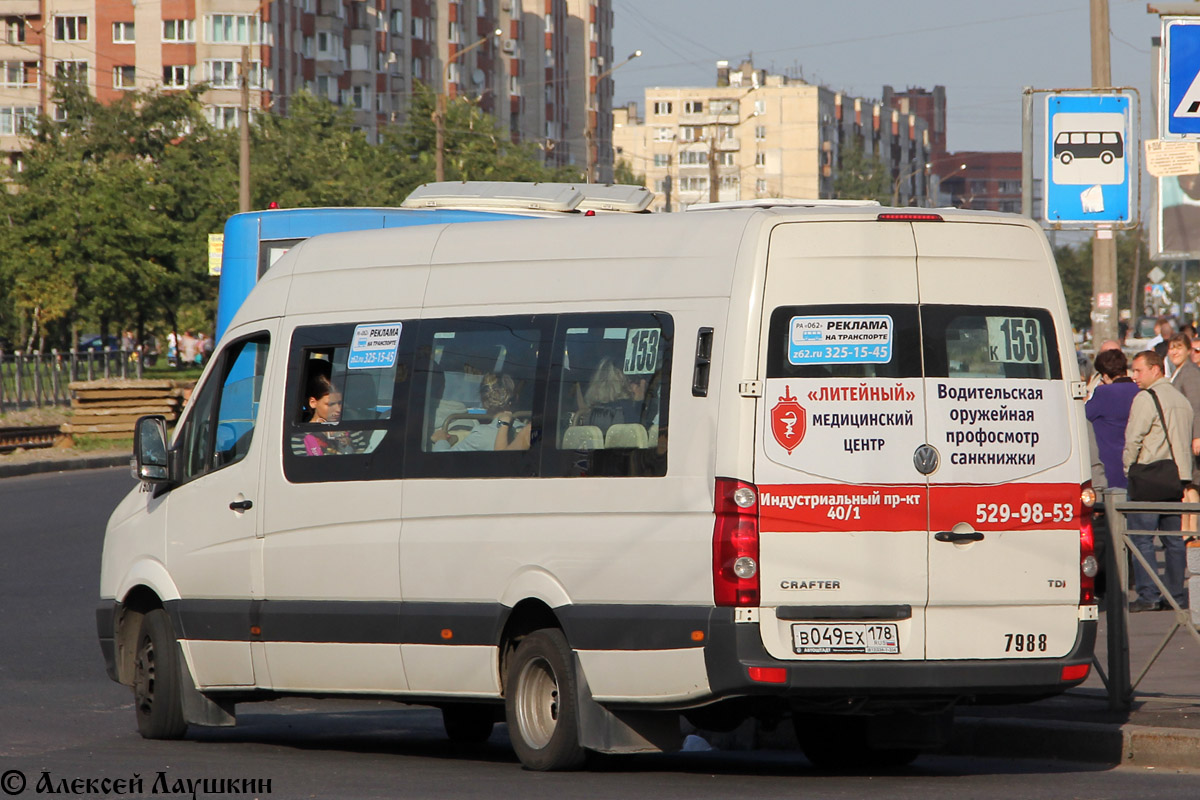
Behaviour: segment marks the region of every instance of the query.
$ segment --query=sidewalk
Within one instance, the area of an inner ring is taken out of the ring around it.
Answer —
[[[947,751],[955,754],[989,757],[1052,759],[1161,768],[1200,769],[1200,644],[1184,629],[1179,630],[1135,689],[1132,709],[1127,715],[1110,712],[1106,692],[1095,668],[1081,686],[1062,695],[1034,703],[1005,706],[963,706],[957,711],[953,740]],[[42,450],[25,452],[19,460],[0,459],[0,478],[58,471],[129,465],[129,452],[84,454],[67,451]],[[1172,625],[1173,612],[1160,611],[1129,615],[1131,675],[1136,680]],[[749,735],[758,746],[791,749],[796,746],[790,723],[769,734]],[[1105,614],[1100,614],[1096,656],[1107,674]]]
[[[1094,668],[1083,685],[1065,694],[1032,704],[992,707],[962,707],[957,714],[952,752],[981,756],[1002,756],[1022,758],[1046,758],[1151,767],[1200,769],[1200,645],[1185,629],[1179,629],[1134,691],[1133,709],[1126,715],[1110,711],[1105,688]],[[1173,625],[1173,611],[1135,613],[1129,616],[1130,669],[1134,682]],[[1097,658],[1107,673],[1106,619],[1101,613],[1097,643]]]

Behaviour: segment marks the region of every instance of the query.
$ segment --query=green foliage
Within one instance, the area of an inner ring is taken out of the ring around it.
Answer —
[[[1072,326],[1080,330],[1090,327],[1093,278],[1093,239],[1089,236],[1080,243],[1056,246],[1054,252],[1067,304]],[[1139,291],[1136,297],[1136,304],[1132,309],[1132,316],[1135,320],[1142,314],[1140,286],[1146,282],[1146,273],[1153,265],[1148,256],[1148,245],[1144,236],[1138,231],[1122,231],[1117,233],[1117,288],[1116,305],[1122,309],[1130,307],[1135,263],[1140,273],[1137,280]]]
[[[856,141],[850,146],[842,149],[840,155],[841,163],[835,174],[833,185],[833,197],[837,199],[860,200],[874,200],[886,205],[891,203],[892,188],[890,171],[876,153],[869,157],[864,153],[861,143]]]
[[[207,234],[222,231],[225,220],[238,209],[238,131],[217,129],[207,124],[199,97],[206,87],[180,92],[129,92],[108,106],[97,102],[82,85],[58,81],[53,88],[62,119],[41,118],[25,152],[24,168],[0,194],[0,335],[23,347],[69,346],[78,331],[111,333],[124,328],[164,336],[170,330],[211,329],[218,283],[207,274]],[[419,85],[405,127],[385,129],[378,146],[354,129],[354,113],[302,92],[288,98],[288,117],[265,113],[255,116],[252,132],[252,207],[397,206],[415,186],[434,179],[434,94]],[[578,169],[546,167],[537,146],[516,143],[473,101],[457,98],[447,104],[446,171],[448,180],[580,180]]]
[[[614,183],[624,185],[632,185],[645,186],[646,179],[644,174],[636,174],[631,164],[628,160],[622,158],[616,160],[614,168]]]
[[[447,101],[444,167],[446,180],[529,181],[578,181],[582,179],[581,170],[571,167],[552,168],[543,164],[538,146],[530,143],[514,143],[508,133],[499,126],[495,119],[481,110],[476,102],[466,98],[452,98]],[[436,128],[434,121],[436,95],[429,87],[418,83],[414,87],[406,124],[400,131],[387,130],[382,147],[393,156],[391,177],[406,185],[405,194],[420,183],[433,181],[435,176]]]

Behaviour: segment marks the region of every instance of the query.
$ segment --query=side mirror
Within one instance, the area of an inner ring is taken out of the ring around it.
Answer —
[[[165,418],[161,415],[141,416],[137,421],[134,433],[134,460],[135,478],[148,483],[160,484],[170,481],[169,461]]]

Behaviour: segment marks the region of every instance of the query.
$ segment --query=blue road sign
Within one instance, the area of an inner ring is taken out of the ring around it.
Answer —
[[[1160,114],[1160,130],[1163,138],[1200,138],[1200,18],[1170,18],[1163,21],[1163,42],[1162,85],[1159,92]]]
[[[1130,96],[1122,94],[1049,93],[1046,100],[1046,160],[1044,202],[1044,217],[1046,221],[1086,227],[1091,224],[1110,225],[1130,222],[1132,205],[1131,165],[1136,164],[1137,142],[1131,131]]]

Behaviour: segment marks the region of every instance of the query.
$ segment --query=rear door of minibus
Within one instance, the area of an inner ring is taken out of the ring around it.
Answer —
[[[914,466],[913,456],[926,442],[916,247],[911,226],[860,219],[780,224],[771,233],[764,290],[760,374],[765,380],[754,466],[760,509],[760,628],[765,649],[777,659],[908,660],[924,658],[928,575],[928,519],[926,479]]]
[[[1065,369],[1074,352],[1056,270],[1041,232],[1017,222],[929,222],[914,222],[923,338],[928,442],[938,453],[938,465],[929,475],[930,530],[926,654],[929,659],[1021,659],[1062,657],[1072,651],[1078,632],[1081,597],[1081,460],[1076,442],[1078,424]]]

